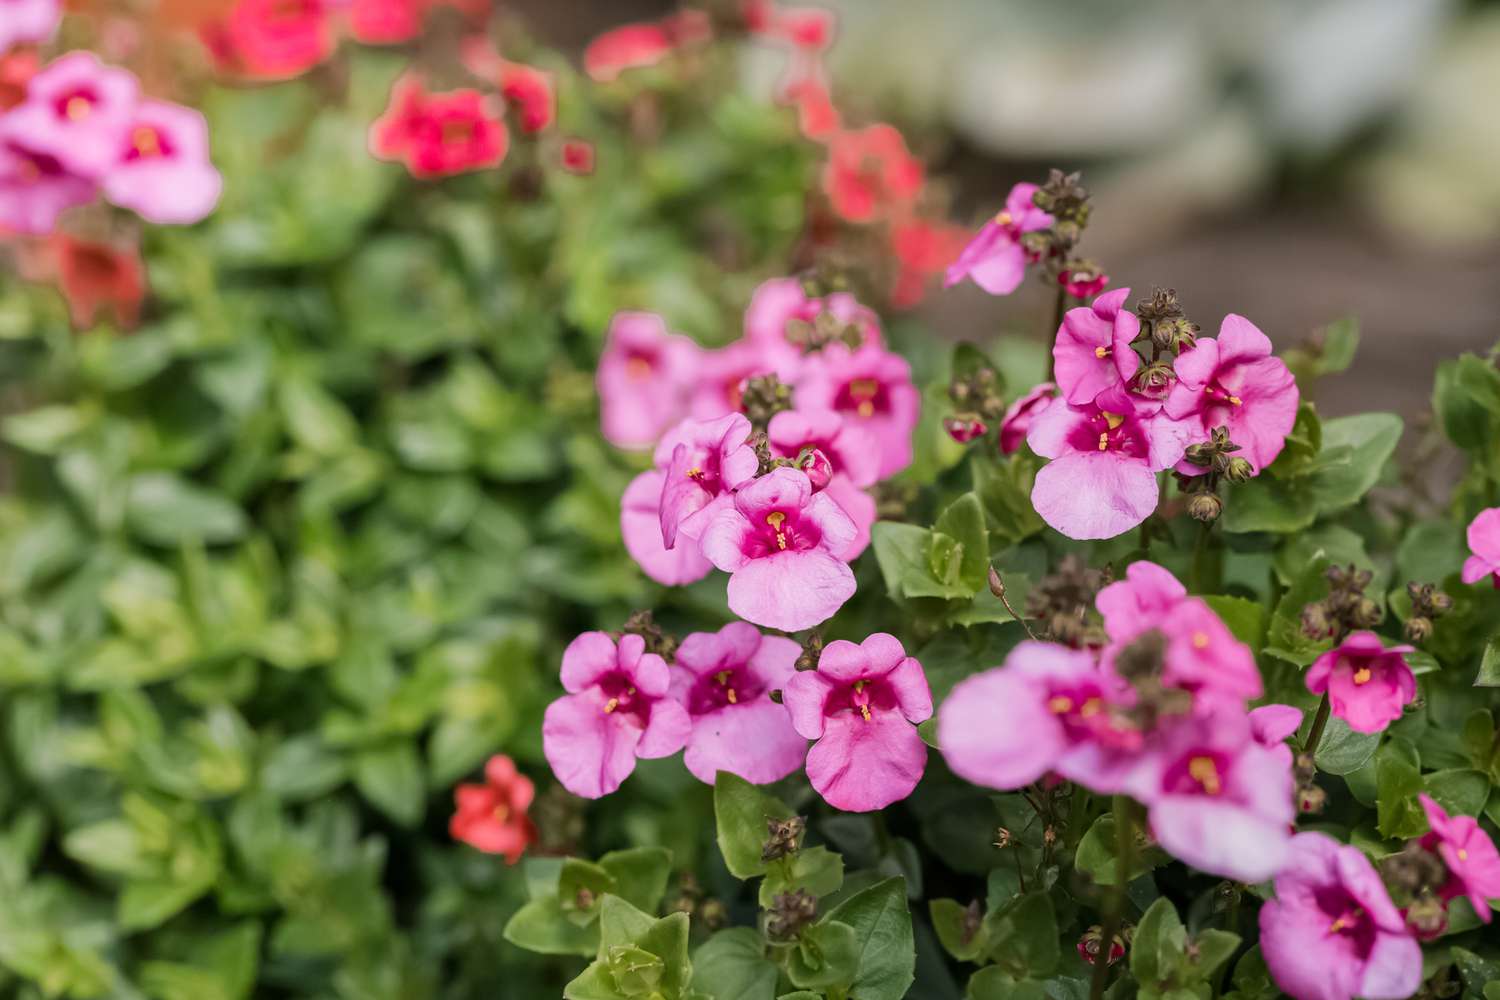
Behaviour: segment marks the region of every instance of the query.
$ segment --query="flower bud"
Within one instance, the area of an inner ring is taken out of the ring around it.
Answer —
[[[1006,588],[1002,578],[993,565],[988,568],[988,585],[991,592],[997,599],[1004,599],[1006,596]]]
[[[1329,618],[1326,606],[1320,602],[1314,602],[1304,606],[1301,613],[1301,629],[1303,634],[1309,638],[1316,639],[1322,639],[1332,635],[1334,628]]]
[[[1232,483],[1242,483],[1248,481],[1254,474],[1254,468],[1248,460],[1238,457],[1228,457],[1226,464],[1225,475]]]
[[[771,861],[786,857],[799,851],[806,826],[805,817],[794,816],[784,820],[772,818],[767,820],[768,837],[763,846],[762,861]]]
[[[1417,616],[1409,619],[1404,625],[1404,634],[1408,641],[1415,643],[1422,643],[1431,637],[1433,630],[1433,624],[1430,618],[1422,616]]]
[[[1078,941],[1076,949],[1081,959],[1090,965],[1096,965],[1099,955],[1102,950],[1103,935],[1101,926],[1095,925],[1090,927]],[[1125,956],[1125,945],[1120,935],[1115,935],[1110,943],[1107,959],[1107,965],[1113,965]]]
[[[791,893],[777,894],[773,899],[766,925],[766,933],[773,940],[788,940],[794,937],[817,916],[817,899],[805,891],[798,890]]]
[[[1421,940],[1429,940],[1442,934],[1447,928],[1448,920],[1446,907],[1442,900],[1429,893],[1424,893],[1408,907],[1405,914],[1407,923]]]
[[[1314,784],[1309,784],[1297,789],[1297,804],[1299,812],[1306,814],[1320,814],[1327,803],[1327,793],[1320,787]]]
[[[814,492],[818,492],[827,487],[834,473],[832,462],[822,450],[817,448],[812,448],[804,451],[799,459],[798,468],[807,475]]]
[[[1156,362],[1146,366],[1135,376],[1134,387],[1136,391],[1150,399],[1162,399],[1169,393],[1176,380],[1176,374],[1171,364],[1167,362]]]
[[[943,419],[944,430],[958,443],[965,444],[985,434],[988,429],[986,424],[976,416],[968,415],[956,415]]]
[[[1188,500],[1187,511],[1191,517],[1205,523],[1212,523],[1221,515],[1223,508],[1223,502],[1216,494],[1208,492],[1200,492],[1191,495]]]

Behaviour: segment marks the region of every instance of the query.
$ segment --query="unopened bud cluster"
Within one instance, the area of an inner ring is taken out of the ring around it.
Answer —
[[[1254,469],[1247,460],[1234,454],[1241,449],[1229,436],[1228,428],[1220,426],[1211,432],[1209,440],[1188,447],[1183,455],[1186,462],[1204,471],[1195,475],[1174,471],[1180,490],[1188,494],[1187,509],[1190,516],[1204,523],[1211,523],[1221,515],[1224,503],[1217,490],[1221,482],[1242,483],[1253,477]]]
[[[781,412],[792,409],[792,387],[781,382],[774,373],[752,377],[746,380],[741,393],[740,408],[755,429],[764,433],[772,417]]]
[[[1404,626],[1404,634],[1410,642],[1422,643],[1431,637],[1435,621],[1452,609],[1452,598],[1432,584],[1420,584],[1412,580],[1405,585],[1411,602],[1411,613]]]
[[[1111,580],[1105,572],[1088,566],[1077,555],[1069,554],[1061,560],[1056,571],[1042,578],[1027,595],[1026,616],[1039,623],[1041,632],[1047,637],[1060,643],[1078,648],[1088,645],[1102,645],[1106,639],[1101,621],[1094,609],[1094,600],[1099,590]]]
[[[956,442],[967,443],[986,434],[990,426],[1003,416],[1005,409],[1001,379],[993,368],[983,366],[964,375],[955,375],[949,386],[948,393],[956,412],[943,420],[943,428]]]
[[[644,640],[646,652],[657,654],[669,663],[673,662],[679,642],[677,637],[664,631],[655,623],[652,610],[642,609],[631,614],[621,628],[621,634],[631,634],[640,636]]]
[[[1380,606],[1364,593],[1374,577],[1371,571],[1358,569],[1352,564],[1348,566],[1330,566],[1326,574],[1330,589],[1328,597],[1323,600],[1305,605],[1301,614],[1301,624],[1304,635],[1317,640],[1332,638],[1337,642],[1350,632],[1372,628],[1379,624],[1383,616]]]
[[[1050,283],[1059,285],[1074,298],[1083,299],[1098,295],[1110,280],[1098,264],[1077,254],[1077,247],[1087,226],[1090,213],[1090,195],[1080,182],[1080,173],[1067,174],[1052,168],[1046,182],[1033,193],[1033,204],[1053,216],[1053,227],[1021,234],[1020,243],[1031,259],[1044,263],[1043,278]]]

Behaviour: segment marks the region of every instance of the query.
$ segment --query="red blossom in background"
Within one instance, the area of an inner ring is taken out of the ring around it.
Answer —
[[[513,761],[506,755],[494,755],[485,765],[485,784],[460,784],[455,790],[456,811],[450,822],[450,834],[456,839],[482,851],[504,856],[508,864],[515,864],[530,844],[535,842],[537,834],[527,812],[534,798],[534,784],[518,772]]]
[[[502,61],[499,82],[501,95],[510,104],[517,108],[522,132],[535,133],[543,130],[552,124],[556,116],[556,94],[550,73],[522,64]]]
[[[586,48],[583,57],[584,68],[590,77],[599,82],[613,82],[626,70],[655,65],[680,48],[704,43],[712,38],[712,26],[704,12],[687,10],[657,22],[627,24],[598,35]]]
[[[931,280],[943,271],[963,248],[967,240],[967,232],[960,227],[944,223],[914,219],[895,226],[891,234],[891,245],[898,263],[898,272],[891,291],[892,305],[898,308],[909,308],[921,301]]]
[[[323,61],[333,52],[335,38],[326,0],[240,0],[225,20],[209,22],[199,30],[203,40],[222,68],[261,78],[288,78],[297,76]]]
[[[823,171],[823,186],[836,212],[847,221],[861,224],[911,208],[924,182],[924,166],[908,152],[904,137],[891,125],[880,123],[855,131],[845,131],[834,136],[829,145],[829,159]]]
[[[351,0],[347,15],[350,34],[360,42],[373,45],[397,44],[411,40],[420,33],[431,0]]]
[[[584,175],[592,174],[595,167],[595,149],[591,143],[580,139],[568,139],[562,145],[560,156],[562,168],[569,173]]]
[[[403,161],[414,176],[421,178],[439,177],[497,165],[502,161],[509,147],[508,135],[503,122],[490,110],[483,94],[470,88],[443,93],[428,93],[419,79],[407,76],[396,83],[387,112],[371,126],[370,141],[372,152],[380,159]]]
[[[34,50],[26,49],[18,49],[0,56],[0,112],[8,110],[22,103],[25,99],[29,82],[40,68],[40,58]]]
[[[94,325],[101,310],[111,311],[116,325],[123,329],[133,328],[138,322],[140,308],[145,292],[144,268],[137,247],[121,249],[108,244],[85,241],[59,232],[48,238],[45,251],[48,265],[69,305],[71,321],[76,328],[87,329]]]

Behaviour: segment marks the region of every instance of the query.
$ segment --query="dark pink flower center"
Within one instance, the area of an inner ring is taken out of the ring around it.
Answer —
[[[603,676],[596,684],[601,710],[605,714],[622,718],[644,729],[649,721],[651,700],[639,692],[632,679],[622,672],[616,671]]]
[[[1096,410],[1093,416],[1075,426],[1068,436],[1068,443],[1078,451],[1114,452],[1133,458],[1146,458],[1149,454],[1149,443],[1139,420],[1132,415],[1115,413],[1103,410]]]
[[[129,162],[145,159],[170,158],[176,154],[175,146],[163,131],[154,126],[146,124],[138,124],[131,132],[128,145],[124,159]]]
[[[1139,731],[1123,724],[1114,714],[1099,685],[1088,682],[1071,685],[1060,685],[1049,688],[1046,707],[1062,724],[1068,738],[1073,741],[1094,740],[1124,750],[1137,749],[1140,741]]]
[[[624,365],[627,376],[635,381],[644,381],[648,379],[655,373],[658,360],[657,354],[653,351],[642,349],[634,349],[627,352]]]
[[[856,715],[867,723],[872,721],[876,715],[897,710],[898,704],[895,691],[884,677],[860,679],[838,687],[831,691],[824,705],[824,716],[829,718],[840,715]]]
[[[24,149],[12,143],[8,149],[18,158],[17,169],[20,180],[24,183],[31,184],[63,176],[67,173],[59,160],[48,154]]]
[[[56,97],[53,103],[54,113],[57,117],[73,123],[83,122],[91,116],[95,108],[100,102],[99,96],[93,88],[86,86],[79,86],[66,91]]]
[[[1227,785],[1230,762],[1229,756],[1221,751],[1208,748],[1198,748],[1184,754],[1165,772],[1162,789],[1168,794],[1218,797],[1223,795],[1229,790]]]
[[[890,412],[890,400],[886,387],[879,379],[871,377],[863,377],[853,379],[841,386],[835,396],[834,409],[840,412],[851,412],[863,419]]]
[[[1203,406],[1206,411],[1223,411],[1225,419],[1214,418],[1212,422],[1218,424],[1226,422],[1228,414],[1236,412],[1243,406],[1244,400],[1238,395],[1223,386],[1219,380],[1215,378],[1206,383],[1202,390],[1203,396]]]
[[[1313,897],[1316,905],[1328,919],[1328,936],[1335,939],[1356,956],[1366,958],[1372,949],[1377,931],[1373,920],[1357,899],[1341,885],[1324,885],[1314,890]]]
[[[805,516],[799,509],[791,508],[783,509],[779,508],[751,516],[752,528],[742,543],[742,551],[748,558],[755,559],[790,551],[804,551],[817,547],[821,540],[821,529],[812,519]]]
[[[688,707],[690,714],[697,716],[732,706],[752,702],[765,692],[766,685],[742,664],[726,665],[713,672],[700,676],[689,694]]]

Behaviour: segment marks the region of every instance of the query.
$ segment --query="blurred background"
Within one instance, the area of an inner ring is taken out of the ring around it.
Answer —
[[[1500,92],[1500,3],[1451,0],[1176,0],[921,0],[839,0],[840,35],[831,52],[837,96],[855,120],[880,118],[897,123],[948,186],[955,219],[976,222],[992,214],[1014,180],[1044,178],[1047,166],[1082,171],[1096,208],[1082,249],[1121,285],[1177,287],[1190,316],[1211,333],[1227,311],[1248,315],[1284,349],[1340,315],[1357,315],[1365,337],[1353,370],[1319,387],[1320,404],[1331,414],[1387,407],[1413,416],[1426,407],[1436,360],[1500,340]],[[518,0],[513,5],[542,39],[574,52],[605,27],[668,12],[667,0]],[[935,328],[956,339],[1034,323],[1050,296],[1033,281],[1012,299],[993,299],[970,284],[930,297],[924,310]],[[748,85],[769,90],[782,58],[769,50]]]

